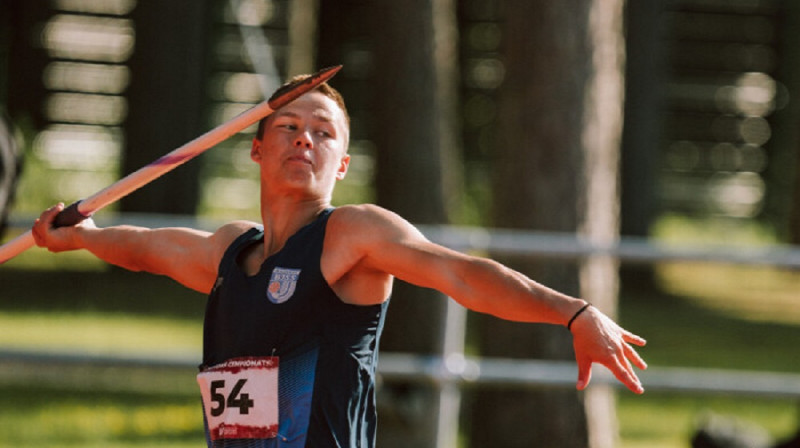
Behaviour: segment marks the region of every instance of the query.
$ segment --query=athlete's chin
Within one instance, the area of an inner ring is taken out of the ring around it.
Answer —
[[[330,197],[333,187],[317,181],[316,179],[300,176],[286,179],[284,191],[293,196],[299,197],[305,200],[312,199],[318,199],[324,197]]]
[[[315,181],[313,173],[309,170],[298,166],[299,169],[287,170],[282,176],[287,184],[297,187],[303,187],[312,185]]]

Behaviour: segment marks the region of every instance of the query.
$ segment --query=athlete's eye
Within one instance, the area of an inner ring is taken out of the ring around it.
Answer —
[[[324,138],[334,138],[336,134],[333,128],[329,126],[325,125],[316,128],[315,131],[316,134]]]
[[[296,121],[289,117],[279,117],[273,124],[273,126],[278,129],[293,131],[298,128]]]

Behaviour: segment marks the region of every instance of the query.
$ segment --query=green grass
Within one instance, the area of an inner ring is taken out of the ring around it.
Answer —
[[[162,355],[190,353],[200,356],[202,345],[202,322],[167,318],[93,312],[74,313],[58,312],[17,312],[0,312],[0,346],[20,349],[48,351],[68,351],[78,348],[82,351],[98,354],[123,354],[142,355],[153,354]]]
[[[723,312],[744,320],[778,323],[800,324],[800,272],[787,269],[734,265],[695,263],[665,263],[657,267],[658,276],[661,280],[662,289],[673,295],[687,298],[709,309]]]
[[[627,296],[622,299],[620,320],[625,327],[647,338],[648,345],[638,350],[651,366],[690,367],[774,371],[800,373],[795,342],[800,340],[800,326],[765,322],[739,318],[723,309],[714,309],[694,299],[657,294],[647,296]],[[774,439],[782,439],[794,434],[798,427],[800,403],[791,400],[753,398],[748,396],[646,392],[642,397],[623,392],[618,395],[618,418],[620,422],[621,448],[682,448],[688,446],[688,441],[700,418],[708,412],[764,427]]]
[[[620,309],[620,319],[623,326],[647,339],[648,345],[640,350],[650,365],[743,369],[752,370],[768,370],[798,373],[800,369],[798,362],[796,341],[800,340],[800,326],[749,320],[735,317],[725,310],[715,310],[690,299],[658,294],[649,296],[623,297]]]
[[[20,267],[13,260],[0,267],[0,304],[2,311],[37,311],[77,313],[95,312],[193,320],[202,319],[205,307],[205,296],[190,290],[167,278],[141,273],[134,273],[102,265],[96,266],[91,262],[87,263],[79,254],[50,254],[34,249],[30,259]],[[49,259],[54,257],[61,258],[62,264],[56,264]],[[38,259],[47,260],[40,263]],[[37,268],[29,268],[28,264]]]
[[[712,413],[732,419],[739,424],[747,424],[759,426],[770,433],[774,439],[783,439],[793,435],[797,424],[797,404],[788,400],[743,398],[731,396],[710,396],[700,395],[692,396],[649,392],[642,396],[633,396],[629,394],[620,394],[618,398],[618,413],[617,417],[621,424],[621,439],[620,448],[681,448],[688,447],[691,436],[704,417]]]
[[[34,249],[0,268],[0,347],[57,353],[76,352],[105,355],[143,355],[164,357],[194,355],[199,363],[202,343],[202,318],[206,299],[165,278],[110,269],[81,253],[55,255]],[[0,367],[0,447],[87,447],[120,448],[150,446],[176,448],[204,446],[201,409],[194,381],[196,369],[160,369],[2,363]]]
[[[112,447],[117,448],[137,446],[199,447],[203,445],[202,418],[198,398],[180,394],[161,393],[157,396],[135,393],[62,389],[43,387],[32,384],[25,387],[0,387],[3,405],[0,411],[0,447]]]

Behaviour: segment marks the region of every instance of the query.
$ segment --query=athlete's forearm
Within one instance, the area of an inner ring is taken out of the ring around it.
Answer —
[[[79,247],[87,250],[105,262],[134,271],[147,271],[152,272],[152,268],[148,266],[146,261],[148,252],[155,250],[153,246],[158,243],[151,238],[152,229],[125,225],[102,228],[93,227],[89,228],[75,228],[75,243]]]
[[[569,318],[586,302],[559,292],[539,283],[516,271],[490,259],[473,258],[461,262],[463,285],[461,298],[453,297],[469,308],[508,320],[527,322],[535,322],[566,325]]]

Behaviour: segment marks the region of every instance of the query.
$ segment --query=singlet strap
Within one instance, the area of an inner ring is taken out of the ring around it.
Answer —
[[[218,276],[222,277],[226,276],[227,272],[235,263],[238,255],[242,247],[252,242],[261,238],[263,234],[263,228],[260,226],[254,226],[236,238],[229,246],[226,250],[220,262],[218,269]]]

